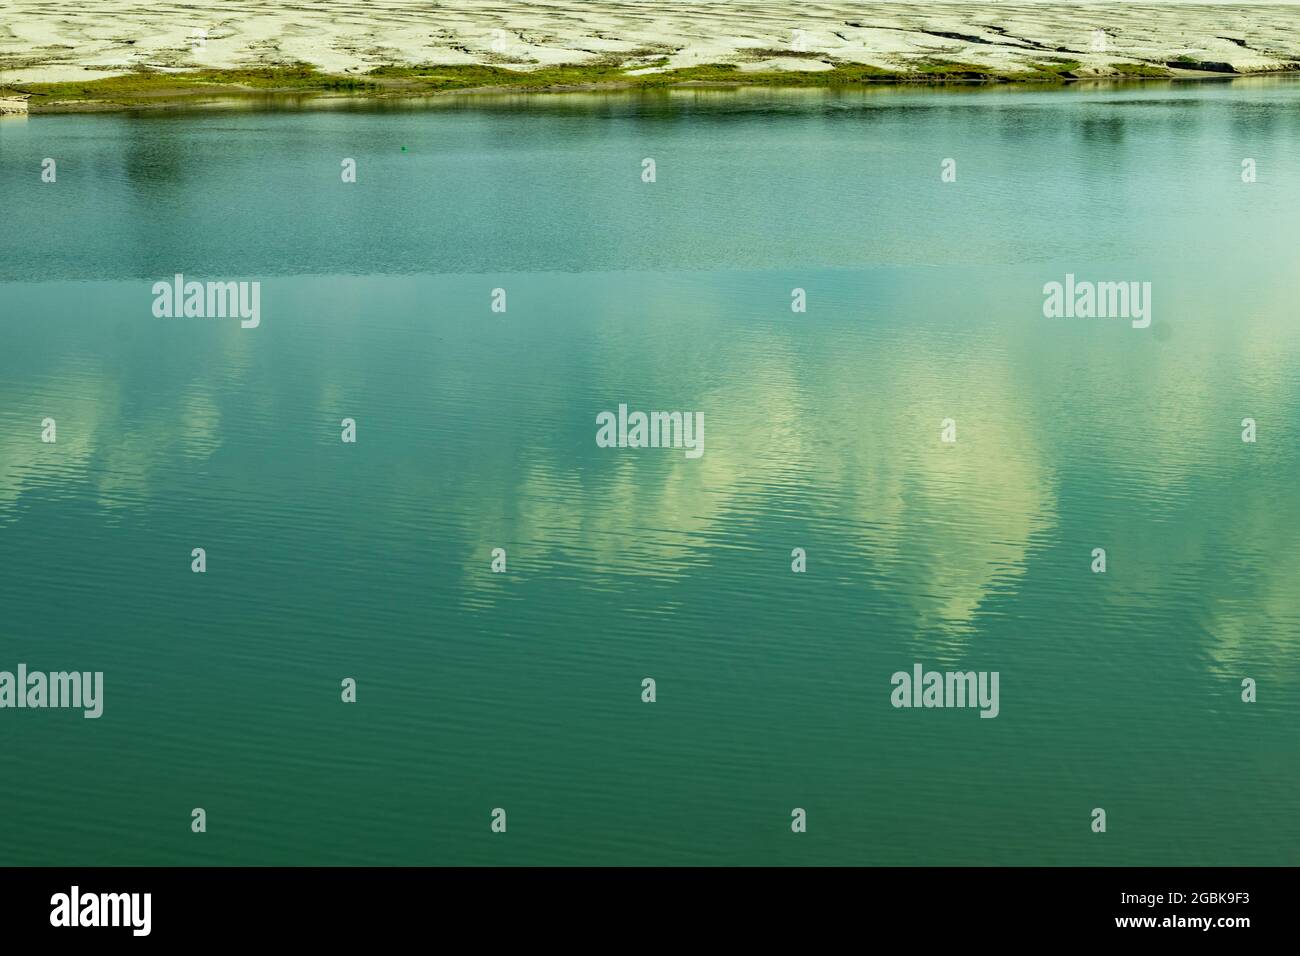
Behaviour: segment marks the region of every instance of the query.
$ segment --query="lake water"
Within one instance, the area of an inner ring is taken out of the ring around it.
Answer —
[[[1300,862],[1300,445],[1300,81],[1279,79],[1057,90],[677,93],[458,98],[431,105],[35,117],[0,123],[0,669],[104,671],[104,712],[0,709],[0,862],[14,864],[1294,864]],[[704,413],[706,453],[596,446],[596,414],[629,408]],[[891,674],[925,669],[999,672],[1000,713],[891,706]],[[153,316],[153,282],[186,279],[261,282],[260,322]],[[1066,278],[1151,283],[1149,328],[1122,318],[1045,318],[1043,286]],[[791,833],[792,808],[807,810],[807,833]],[[190,832],[194,807],[207,810],[207,833]],[[340,701],[343,678],[357,680],[357,703]],[[505,835],[489,828],[496,807],[509,813]],[[792,573],[792,549],[806,549],[807,572]]]

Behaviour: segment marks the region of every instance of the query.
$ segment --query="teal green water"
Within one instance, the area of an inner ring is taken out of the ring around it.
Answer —
[[[34,117],[0,126],[0,669],[103,670],[105,713],[0,709],[0,862],[10,864],[1292,864],[1300,862],[1300,490],[1300,245],[1300,82],[1276,80],[1037,92],[756,92],[456,100],[431,109],[223,110],[151,116]],[[262,282],[261,323],[153,317],[151,284],[173,276]],[[704,412],[706,453],[596,447],[595,414],[618,407]],[[914,665],[1000,673],[1000,711],[892,708],[890,676]],[[1042,286],[1065,277],[1152,282],[1152,320],[1043,318]],[[340,182],[341,158],[357,159],[358,182]],[[207,549],[208,572],[190,573],[193,547]],[[208,833],[189,831],[193,807],[207,810]],[[357,703],[340,702],[342,678],[358,680]],[[793,807],[807,809],[808,832],[790,832]],[[40,182],[42,158],[57,160],[57,183]],[[357,420],[357,443],[340,442],[342,418]],[[1107,573],[1090,573],[1094,547],[1107,549]],[[508,811],[507,833],[489,831],[494,807]],[[57,419],[57,444],[41,443],[44,417]],[[807,573],[790,572],[794,547],[807,549]],[[792,288],[807,290],[807,313],[790,311]],[[958,442],[940,442],[942,419],[956,419]],[[1090,832],[1094,807],[1107,810],[1107,833]],[[1258,441],[1241,442],[1242,418],[1258,421]],[[940,182],[942,159],[957,160],[957,182]],[[656,159],[657,182],[641,182],[642,158]],[[657,681],[657,701],[641,702],[642,678]],[[1258,181],[1241,182],[1242,159],[1256,160]]]

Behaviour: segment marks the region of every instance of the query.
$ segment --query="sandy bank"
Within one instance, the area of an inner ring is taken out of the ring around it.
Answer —
[[[1286,69],[1300,62],[1300,6],[1280,4],[1248,4],[992,2],[950,3],[801,3],[758,0],[718,3],[545,0],[534,2],[369,0],[365,3],[317,0],[309,6],[292,6],[269,0],[238,0],[194,6],[126,0],[86,0],[62,7],[44,0],[10,0],[0,23],[0,81],[16,84],[91,79],[136,71],[279,66],[305,62],[326,73],[357,74],[392,64],[499,64],[525,69],[613,60],[627,67],[659,70],[727,62],[745,70],[825,70],[837,63],[863,63],[889,70],[906,69],[938,58],[1009,71],[1052,56],[1077,61],[1082,74],[1107,74],[1115,64],[1171,64],[1245,73]]]

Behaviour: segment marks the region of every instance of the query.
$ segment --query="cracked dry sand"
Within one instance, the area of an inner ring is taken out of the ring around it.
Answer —
[[[731,62],[743,69],[814,70],[852,61],[894,70],[941,58],[1009,71],[1050,57],[1080,61],[1082,74],[1108,74],[1113,63],[1199,62],[1242,73],[1295,69],[1300,62],[1300,7],[1294,3],[1253,4],[1159,2],[1066,4],[1057,2],[860,3],[747,0],[725,3],[546,0],[523,2],[380,0],[363,4],[338,0],[283,4],[269,0],[231,0],[207,7],[140,0],[86,0],[74,6],[56,7],[47,0],[10,0],[0,23],[0,82],[46,82],[92,79],[141,69],[270,66],[304,62],[331,73],[360,73],[386,64],[509,64],[522,67],[612,59],[634,67],[667,59],[658,69]]]

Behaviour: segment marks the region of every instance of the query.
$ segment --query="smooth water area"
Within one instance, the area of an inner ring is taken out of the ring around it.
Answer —
[[[1300,861],[1300,468],[1300,81],[1262,80],[1042,91],[680,92],[645,95],[444,98],[437,105],[36,117],[0,123],[0,669],[104,671],[104,716],[89,721],[73,710],[0,709],[0,864],[1294,864]],[[596,414],[619,407],[705,414],[705,452],[596,447]],[[925,669],[999,672],[1001,712],[891,707],[892,673]],[[1043,317],[1044,283],[1078,279],[1151,282],[1151,321]],[[261,282],[261,320],[154,317],[153,282],[186,279]],[[208,833],[191,833],[192,808],[207,810]],[[357,703],[340,701],[342,678],[357,679]],[[807,809],[808,832],[790,832],[794,807]],[[207,573],[190,572],[194,547],[207,549]],[[495,807],[508,810],[507,833],[490,832]],[[357,443],[340,441],[342,418],[356,419]],[[807,549],[807,572],[791,573],[793,548]],[[44,418],[57,420],[57,443],[41,442]]]

